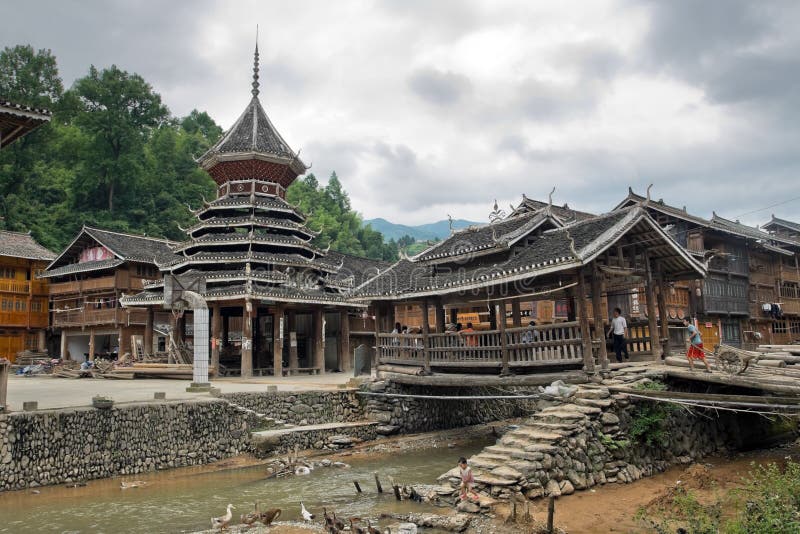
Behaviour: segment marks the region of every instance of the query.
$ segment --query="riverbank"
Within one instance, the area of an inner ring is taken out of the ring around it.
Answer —
[[[711,456],[691,465],[671,467],[664,472],[627,484],[608,484],[588,490],[556,498],[555,524],[569,534],[588,534],[606,532],[625,534],[656,533],[655,529],[636,515],[644,508],[649,516],[656,517],[658,509],[674,495],[676,488],[684,488],[694,492],[703,505],[719,501],[723,503],[722,512],[724,517],[733,517],[741,504],[735,497],[735,491],[742,487],[742,480],[754,466],[772,463],[783,465],[787,460],[800,458],[800,440],[784,446],[769,449],[744,452],[725,456]],[[507,504],[501,504],[495,508],[496,519],[476,521],[475,528],[481,523],[490,530],[482,530],[499,534],[519,534],[526,531],[523,526],[507,524],[510,508]],[[530,509],[533,519],[544,523],[547,518],[547,499],[540,499],[532,502]]]

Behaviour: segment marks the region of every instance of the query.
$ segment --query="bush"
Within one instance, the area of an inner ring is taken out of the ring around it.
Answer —
[[[748,477],[744,479],[744,488],[740,491],[746,502],[739,518],[730,524],[729,532],[737,534],[751,533],[768,534],[791,534],[800,532],[800,463],[788,461],[783,471],[774,463],[753,467]]]

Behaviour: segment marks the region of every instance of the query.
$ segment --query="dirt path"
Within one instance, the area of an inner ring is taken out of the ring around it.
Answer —
[[[679,481],[696,491],[701,502],[709,502],[728,493],[733,489],[741,486],[741,479],[751,470],[751,463],[764,464],[772,462],[783,463],[786,459],[800,457],[800,444],[796,443],[792,447],[771,449],[738,454],[733,457],[711,457],[704,459],[702,463],[689,466],[677,466],[657,475],[645,478],[630,484],[609,484],[558,498],[556,502],[556,524],[572,534],[612,532],[621,533],[653,532],[634,518],[640,507],[645,506],[674,489]],[[547,500],[536,500],[532,512],[535,520],[545,522]],[[498,523],[497,533],[503,531],[504,524]],[[505,517],[508,511],[502,509],[498,515]]]

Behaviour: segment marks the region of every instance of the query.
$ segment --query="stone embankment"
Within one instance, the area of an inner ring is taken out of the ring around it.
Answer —
[[[617,482],[627,483],[664,470],[672,464],[689,463],[706,455],[726,449],[728,443],[734,442],[737,425],[727,425],[728,417],[704,418],[682,410],[667,410],[657,439],[648,444],[645,439],[631,438],[631,428],[642,415],[639,409],[646,401],[634,401],[625,394],[612,394],[606,386],[579,387],[575,394],[567,399],[540,405],[540,410],[502,436],[495,445],[490,446],[468,460],[474,471],[477,491],[495,498],[506,499],[520,492],[530,498],[568,494],[602,484]],[[456,468],[438,478],[454,489],[461,483]]]
[[[352,422],[365,420],[363,407],[358,398],[355,389],[344,389],[336,391],[278,392],[262,393],[239,393],[223,394],[219,397],[240,406],[261,413],[281,422],[296,425],[314,425],[335,422]]]
[[[0,450],[0,490],[11,490],[50,484],[71,483],[117,475],[127,475],[162,469],[205,464],[240,454],[250,449],[250,435],[245,417],[220,399],[199,401],[154,403],[124,405],[102,410],[90,408],[16,413],[0,415],[0,435],[2,439]]]

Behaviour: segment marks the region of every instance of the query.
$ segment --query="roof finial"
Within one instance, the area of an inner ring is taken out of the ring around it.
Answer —
[[[254,97],[258,97],[259,93],[259,63],[258,40],[258,26],[257,24],[256,46],[255,44],[254,60],[253,75],[252,90],[251,92]]]

